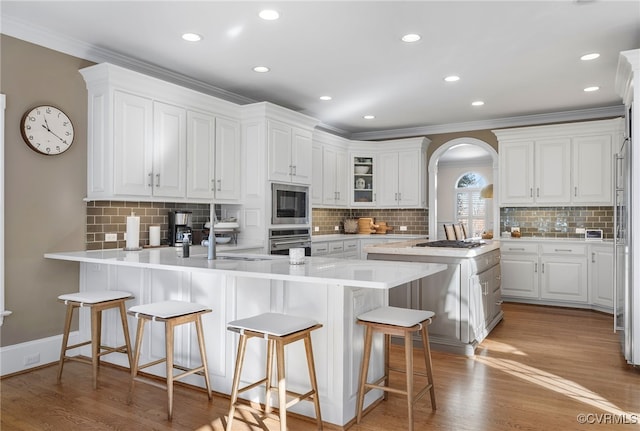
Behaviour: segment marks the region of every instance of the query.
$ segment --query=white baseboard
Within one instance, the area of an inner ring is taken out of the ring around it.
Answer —
[[[0,376],[4,376],[10,374],[22,371],[59,361],[62,339],[62,335],[59,335],[4,347],[0,348]],[[79,339],[79,331],[74,331],[69,334],[69,345],[77,344]],[[80,348],[68,351],[67,355],[72,356],[79,353]]]

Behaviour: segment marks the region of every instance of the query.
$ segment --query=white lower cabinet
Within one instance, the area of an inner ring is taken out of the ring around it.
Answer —
[[[612,312],[612,261],[613,257],[611,245],[604,244],[596,245],[564,242],[566,241],[532,242],[522,241],[507,241],[501,246],[502,294],[507,301],[537,303],[553,305],[575,306],[582,308],[596,308],[603,311]]]
[[[360,246],[358,238],[351,240],[343,240],[325,241],[319,242],[315,240],[312,244],[312,256],[319,256],[338,257],[348,259],[360,259]]]
[[[601,310],[610,311],[613,309],[613,269],[614,265],[613,258],[613,244],[591,244],[589,248],[589,258],[588,262],[589,274],[588,286],[589,294],[589,302]]]

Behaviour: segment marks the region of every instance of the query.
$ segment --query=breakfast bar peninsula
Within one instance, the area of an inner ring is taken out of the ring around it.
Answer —
[[[354,417],[363,344],[363,330],[355,322],[357,315],[388,303],[389,291],[430,276],[446,269],[444,264],[384,262],[315,257],[307,257],[302,265],[291,265],[287,256],[239,254],[219,254],[215,260],[208,260],[206,248],[194,246],[189,258],[178,257],[174,248],[145,249],[140,251],[108,250],[48,253],[44,257],[68,262],[60,262],[80,272],[80,291],[111,289],[130,291],[136,296],[127,306],[166,300],[183,300],[209,305],[214,311],[203,317],[210,377],[214,391],[229,395],[231,391],[238,335],[227,330],[227,322],[266,312],[276,312],[304,316],[316,320],[324,326],[312,334],[313,345],[323,421],[341,426],[348,424]],[[288,386],[293,390],[302,392],[309,388],[304,348],[293,343],[286,352]],[[194,333],[187,328],[176,330],[176,362],[187,367],[199,361],[198,346]],[[142,348],[142,360],[151,361],[164,356],[164,327],[158,323],[152,323],[150,340]],[[242,379],[257,381],[264,373],[264,346],[249,343],[248,349],[255,349],[247,358]],[[118,315],[105,311],[102,340],[105,344],[122,345],[123,338]],[[382,376],[383,353],[380,339],[371,365],[372,373]],[[89,339],[89,316],[81,313],[78,340]],[[313,406],[309,403],[300,403],[290,409],[297,413],[313,417]],[[248,400],[264,402],[264,391],[256,388],[243,394]],[[107,355],[104,360],[127,366],[126,354]],[[382,396],[380,391],[371,391],[365,401],[367,406]],[[147,370],[164,377],[165,367],[161,364]],[[195,385],[203,385],[199,377],[184,380]],[[85,356],[90,356],[90,351],[81,351]]]

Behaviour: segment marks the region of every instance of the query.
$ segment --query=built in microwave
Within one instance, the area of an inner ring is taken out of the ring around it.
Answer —
[[[309,188],[304,186],[285,184],[272,183],[272,224],[309,224],[310,203],[309,198]]]

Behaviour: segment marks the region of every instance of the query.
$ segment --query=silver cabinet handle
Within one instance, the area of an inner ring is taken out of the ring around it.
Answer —
[[[291,165],[287,166],[289,167],[289,175],[293,175],[293,166]]]
[[[160,173],[156,174],[156,187],[160,187],[160,174],[158,174]]]
[[[291,175],[296,176],[297,174],[297,166],[295,165],[292,166],[293,170],[293,174]]]
[[[538,263],[535,263],[534,269],[534,273],[535,271],[537,274],[538,270]]]
[[[545,265],[543,262],[542,267],[542,272],[544,275],[544,269]]]
[[[217,190],[220,191],[221,191],[221,179],[219,179],[217,180],[218,186]]]
[[[539,187],[537,188],[536,197],[540,197]]]
[[[402,196],[400,191],[398,194],[398,201],[401,201],[402,200]]]
[[[596,253],[594,252],[590,253],[592,254],[592,263],[596,263],[595,257]]]
[[[215,179],[211,179],[211,191],[215,191]]]
[[[533,188],[530,188],[530,197],[533,197]]]
[[[572,249],[555,249],[555,252],[572,252]]]
[[[507,249],[510,251],[523,251],[526,249],[524,248],[511,248],[511,247]]]
[[[153,187],[153,181],[152,177],[153,179],[153,175],[154,174],[150,173],[148,175],[148,187]]]
[[[574,187],[574,196],[576,197],[578,196],[577,191],[577,187],[578,186]]]

